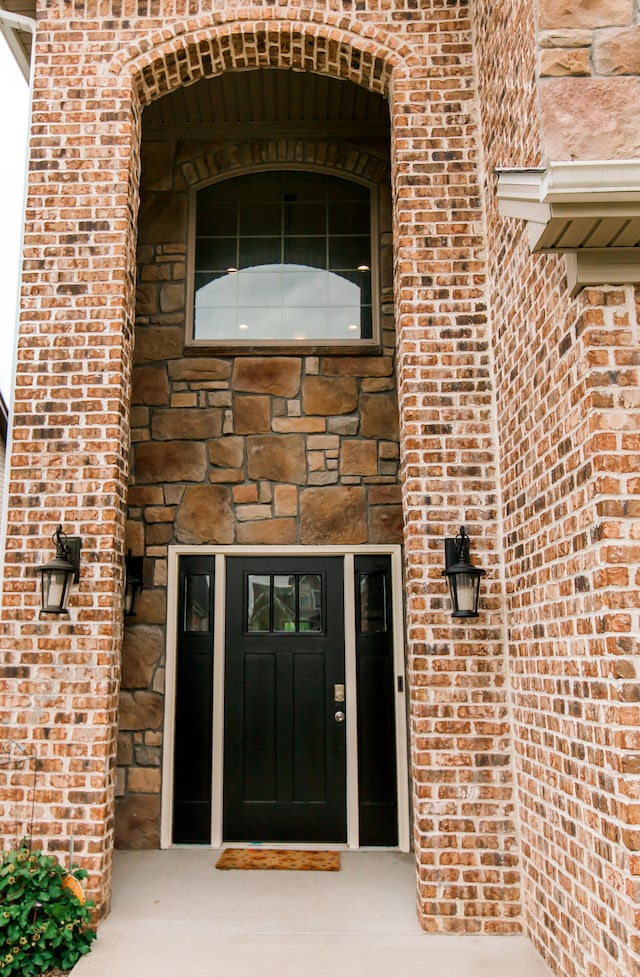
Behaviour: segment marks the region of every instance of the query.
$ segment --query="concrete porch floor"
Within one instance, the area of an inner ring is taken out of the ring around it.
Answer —
[[[422,933],[416,917],[413,856],[394,853],[343,852],[341,872],[219,871],[215,867],[219,852],[203,849],[117,853],[114,862],[114,882],[111,914],[101,925],[91,953],[78,962],[71,977],[314,977],[470,977],[550,977],[550,972],[524,936],[442,936]]]

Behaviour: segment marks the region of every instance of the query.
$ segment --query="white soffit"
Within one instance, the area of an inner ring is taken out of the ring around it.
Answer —
[[[546,168],[514,169],[498,169],[497,193],[500,214],[526,220],[530,247],[533,252],[561,253],[568,256],[567,266],[573,295],[586,285],[603,284],[640,284],[640,160],[612,160],[604,161],[553,162]]]

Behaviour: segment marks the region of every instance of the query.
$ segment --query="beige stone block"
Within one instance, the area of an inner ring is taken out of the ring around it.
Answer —
[[[286,408],[286,415],[293,417],[299,417],[302,411],[301,406],[300,400],[296,399],[287,401]]]
[[[163,492],[164,496],[164,500],[167,505],[178,505],[182,498],[184,493],[184,487],[179,485],[170,484],[165,486],[164,487]]]
[[[163,506],[159,506],[155,507],[148,507],[145,511],[144,515],[146,523],[150,524],[157,523],[168,523],[173,521],[174,511],[173,507]]]
[[[401,506],[377,506],[369,510],[369,542],[374,543],[400,544],[403,540],[403,514]]]
[[[397,441],[399,437],[399,423],[397,402],[394,394],[384,394],[363,394],[361,398],[361,435],[365,438],[372,438]]]
[[[152,436],[154,440],[167,441],[190,439],[201,441],[220,436],[222,429],[222,411],[210,408],[184,409],[170,408],[172,409],[158,409],[153,413],[152,426]]]
[[[595,43],[595,69],[597,74],[604,75],[640,75],[640,27],[634,27],[626,30],[598,32]]]
[[[133,406],[131,407],[130,420],[131,428],[147,427],[148,423],[149,411],[146,407]]]
[[[156,314],[159,308],[158,301],[158,291],[154,283],[138,283],[136,289],[136,315],[141,316],[148,316]]]
[[[209,474],[209,483],[239,483],[243,482],[245,477],[243,469],[220,469],[213,469]]]
[[[631,24],[633,15],[633,0],[538,0],[538,27],[542,30],[593,28],[611,26],[621,26]]]
[[[379,455],[381,459],[389,460],[398,458],[399,454],[399,446],[397,442],[381,442],[379,446]]]
[[[243,522],[259,520],[263,520],[271,518],[271,505],[254,504],[236,507],[236,517],[239,522]]]
[[[296,543],[297,523],[293,518],[278,518],[255,522],[243,523],[238,526],[238,543],[243,545],[252,544],[291,544]]]
[[[377,392],[395,390],[395,377],[389,377],[385,378],[364,378],[361,383],[361,388],[363,392]]]
[[[346,475],[370,475],[377,474],[378,468],[378,460],[377,443],[373,441],[344,441],[340,453],[340,473]]]
[[[333,417],[328,419],[327,427],[329,432],[339,436],[353,436],[358,433],[359,423],[359,416],[352,417]]]
[[[295,516],[297,513],[298,489],[292,485],[276,485],[274,488],[274,509],[276,516]]]
[[[271,399],[267,396],[262,395],[254,396],[249,395],[245,396],[236,396],[233,403],[233,422],[235,434],[242,435],[268,433],[271,429]]]
[[[269,435],[261,436],[250,436],[247,440],[247,467],[248,477],[255,480],[264,479],[277,482],[304,484],[306,473],[306,460],[304,438],[293,434],[278,436]]]
[[[310,472],[324,470],[325,468],[325,457],[324,452],[308,452],[307,457],[308,468]]]
[[[340,446],[340,438],[336,435],[330,435],[325,434],[321,435],[310,435],[307,439],[307,444],[308,450],[338,450]]]
[[[366,499],[365,490],[358,486],[328,486],[304,489],[300,495],[300,542],[309,545],[324,543],[329,544],[356,544],[366,542],[368,536],[366,520]]]
[[[322,368],[324,376],[376,377],[392,376],[393,372],[393,361],[390,357],[381,356],[377,357],[327,357],[322,360]]]
[[[273,498],[273,490],[271,482],[267,481],[261,481],[259,485],[259,501],[262,503],[268,503],[270,504]]]
[[[165,545],[172,541],[172,525],[169,521],[168,523],[157,523],[148,525],[146,531],[146,539],[147,551],[150,555],[154,546]]]
[[[401,485],[372,485],[368,492],[368,499],[369,505],[384,505],[401,504],[402,498]]]
[[[116,761],[118,765],[129,765],[133,759],[133,747],[130,734],[119,732],[117,740],[117,754]]]
[[[138,326],[136,328],[136,337],[134,351],[134,363],[143,363],[168,360],[174,359],[182,355],[184,340],[184,329],[174,326]]]
[[[184,308],[185,300],[185,291],[184,284],[170,283],[165,283],[160,288],[160,308],[161,312],[174,312]]]
[[[162,487],[141,485],[131,485],[128,490],[127,501],[129,506],[142,506],[162,504],[165,500],[165,496]],[[141,549],[132,546],[135,552],[141,552]]]
[[[540,85],[541,110],[545,157],[549,160],[592,159],[626,159],[640,156],[640,77],[611,77],[606,79],[583,78],[543,79]]]
[[[135,619],[138,624],[164,624],[166,617],[166,591],[156,588],[143,588],[138,597],[136,608],[136,614]]]
[[[350,377],[306,376],[303,381],[303,404],[305,414],[322,416],[351,414],[357,409],[358,401],[358,386],[356,381]]]
[[[122,689],[149,689],[154,670],[164,653],[164,632],[161,628],[145,624],[137,624],[125,626],[122,647]]]
[[[174,441],[165,443],[149,442],[137,446],[135,452],[135,476],[137,482],[161,484],[165,482],[181,481],[202,482],[206,476],[207,466],[205,445],[194,441]]]
[[[199,485],[187,487],[175,520],[175,535],[178,542],[195,544],[212,543],[228,544],[234,542],[234,521],[229,488],[219,485]]]
[[[296,357],[237,357],[234,363],[232,386],[234,390],[243,392],[256,393],[264,393],[277,397],[288,399],[296,396],[300,388],[301,360]]]
[[[544,31],[540,32],[538,43],[541,48],[571,48],[590,47],[592,39],[592,32],[589,30],[568,30]]]
[[[145,192],[141,196],[138,218],[138,240],[142,243],[159,244],[182,241],[186,240],[187,224],[187,195],[168,192]]]
[[[553,49],[542,51],[540,57],[540,76],[579,76],[590,75],[591,71],[590,64],[590,53],[588,49]]]
[[[120,715],[119,726],[121,730],[136,730],[157,729],[161,728],[164,711],[163,699],[160,695],[147,691],[122,691],[120,699]]]
[[[198,408],[198,401],[197,394],[193,392],[177,392],[172,395],[171,400],[171,408]]]
[[[136,554],[142,554],[144,551],[144,524],[139,521],[134,521],[129,519],[126,524],[125,531],[125,552],[131,551]]]
[[[132,403],[159,406],[169,404],[170,391],[166,368],[163,364],[155,366],[139,366],[134,369],[132,381]]]
[[[242,467],[244,458],[244,442],[242,438],[236,437],[224,437],[209,442],[207,446],[209,461],[217,467],[238,469]]]
[[[258,502],[258,488],[256,484],[250,484],[248,485],[236,485],[232,490],[232,495],[234,503],[239,504],[241,503]]]
[[[338,475],[337,471],[327,469],[327,470],[316,472],[310,472],[308,479],[308,484],[316,486],[334,484],[338,482]],[[359,482],[360,478],[353,478],[352,482]]]
[[[116,810],[114,839],[115,847],[122,850],[147,850],[159,848],[160,842],[159,828],[160,818],[160,799],[159,794],[134,794],[120,799],[116,803]]]
[[[227,380],[231,374],[231,365],[229,361],[216,358],[195,357],[180,359],[170,363],[168,368],[170,377],[175,380],[198,381]]]
[[[272,422],[272,431],[279,433],[305,433],[324,432],[326,429],[326,420],[322,417],[302,417],[298,418],[282,417],[275,417]]]
[[[134,793],[156,794],[160,792],[161,772],[157,767],[143,766],[145,767],[131,767],[128,772],[127,785],[129,792]]]

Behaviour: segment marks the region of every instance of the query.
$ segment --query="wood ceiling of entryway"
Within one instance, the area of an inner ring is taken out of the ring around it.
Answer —
[[[149,105],[144,112],[144,134],[147,139],[223,139],[277,137],[281,132],[289,137],[314,135],[326,138],[389,138],[389,119],[387,102],[384,98],[353,83],[311,73],[277,69],[259,69],[250,71],[233,71],[183,87]]]

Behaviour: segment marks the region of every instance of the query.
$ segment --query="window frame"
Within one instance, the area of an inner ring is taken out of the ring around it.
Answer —
[[[379,184],[340,169],[317,165],[292,162],[280,163],[276,162],[237,168],[200,181],[191,186],[188,205],[188,228],[186,274],[185,340],[185,353],[209,353],[213,352],[241,354],[281,354],[284,350],[290,355],[319,353],[323,355],[332,354],[369,354],[381,350],[380,239],[379,230]],[[369,189],[370,205],[371,276],[371,304],[372,336],[361,339],[330,339],[307,342],[291,340],[241,340],[237,338],[223,339],[198,339],[194,336],[195,318],[195,260],[198,192],[211,185],[254,173],[268,172],[279,172],[288,171],[321,173],[361,185]]]

